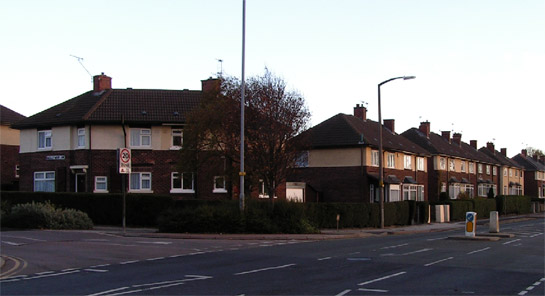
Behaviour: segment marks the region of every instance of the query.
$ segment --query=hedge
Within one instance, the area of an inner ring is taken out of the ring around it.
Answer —
[[[432,205],[450,205],[450,221],[461,221],[465,220],[465,212],[476,212],[479,219],[484,218],[490,218],[490,211],[498,211],[500,215],[513,214],[526,214],[531,213],[531,198],[526,196],[498,196],[494,199],[480,198],[460,200],[454,200],[433,202]]]
[[[531,208],[531,197],[527,196],[506,196],[502,195],[496,197],[496,201],[498,212],[501,214],[526,214],[531,213],[532,209]]]

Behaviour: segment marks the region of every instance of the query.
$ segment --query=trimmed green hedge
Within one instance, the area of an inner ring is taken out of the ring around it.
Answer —
[[[84,212],[72,209],[57,209],[55,206],[48,202],[44,203],[38,203],[32,202],[30,203],[18,204],[9,209],[3,210],[2,219],[2,225],[9,227],[23,229],[93,229],[93,224],[90,218]]]
[[[531,208],[531,197],[527,196],[502,196],[496,196],[496,201],[498,212],[501,214],[526,214],[531,213],[532,209]]]
[[[527,214],[531,212],[531,198],[526,196],[498,196],[494,199],[480,198],[461,200],[453,200],[433,202],[432,205],[450,205],[450,221],[465,221],[465,212],[476,212],[478,219],[489,218],[491,211],[498,211],[500,215],[513,214]]]

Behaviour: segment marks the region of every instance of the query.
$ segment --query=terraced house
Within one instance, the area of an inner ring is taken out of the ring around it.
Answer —
[[[295,170],[289,180],[306,186],[306,201],[342,202],[378,202],[379,196],[379,157],[383,157],[385,192],[385,201],[390,202],[405,200],[414,200],[423,201],[428,199],[428,152],[395,132],[395,123],[393,119],[384,121],[383,130],[383,156],[379,155],[379,123],[366,118],[367,108],[356,104],[353,115],[339,114],[330,118],[308,130],[303,136],[309,137],[310,149],[304,152],[303,160]]]
[[[525,170],[524,175],[524,193],[529,196],[541,198],[545,198],[545,156],[539,156],[535,154],[532,157],[528,155],[527,150],[524,149],[519,153],[511,159],[526,169]]]
[[[441,135],[431,132],[431,122],[422,122],[418,128],[412,128],[402,133],[402,136],[420,146],[427,151],[430,155],[427,161],[428,165],[429,187],[430,195],[432,200],[437,199],[442,192],[446,192],[452,200],[463,196],[471,198],[476,196],[485,197],[491,189],[494,193],[494,195],[498,195],[498,177],[499,163],[495,160],[483,153],[477,150],[477,141],[472,140],[469,145],[461,140],[462,134],[458,133],[454,133],[451,139],[450,131],[443,131]]]
[[[499,170],[500,172],[498,185],[500,190],[499,194],[506,195],[524,195],[524,167],[507,157],[507,153],[506,148],[502,148],[501,152],[496,150],[493,143],[488,142],[486,147],[479,148],[479,151],[496,160],[499,165]]]
[[[103,74],[94,77],[92,90],[23,120],[12,126],[20,130],[20,191],[80,192],[93,192],[98,193],[121,192],[121,177],[118,167],[118,149],[126,147],[132,150],[132,171],[128,178],[128,191],[132,193],[149,193],[172,194],[176,196],[194,196],[197,190],[203,198],[225,197],[226,193],[223,163],[218,163],[201,172],[177,172],[178,151],[183,143],[183,131],[187,113],[198,105],[204,93],[211,91],[219,86],[219,81],[215,79],[202,80],[202,90],[112,89],[110,77]]]

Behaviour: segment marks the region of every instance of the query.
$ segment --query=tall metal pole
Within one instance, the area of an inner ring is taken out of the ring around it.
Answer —
[[[242,33],[242,58],[241,91],[241,116],[240,139],[240,170],[239,174],[240,178],[239,199],[239,207],[241,212],[243,212],[245,207],[244,198],[244,178],[245,174],[244,161],[244,141],[245,137],[244,130],[244,121],[245,99],[245,27],[246,5],[246,0],[243,0],[243,10]]]
[[[384,182],[383,178],[384,173],[383,162],[383,145],[382,128],[381,105],[381,94],[380,87],[384,84],[397,79],[402,79],[407,80],[417,78],[414,76],[400,76],[402,77],[397,77],[389,79],[378,84],[378,109],[379,143],[379,192],[380,214],[380,228],[384,228]]]

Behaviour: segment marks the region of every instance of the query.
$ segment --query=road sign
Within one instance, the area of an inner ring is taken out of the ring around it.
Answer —
[[[475,237],[476,225],[476,217],[477,213],[475,212],[466,212],[466,221],[465,226],[466,224],[465,231],[465,236],[471,237]]]
[[[118,150],[119,158],[119,173],[122,174],[130,174],[131,172],[131,150],[127,148],[122,148]]]

